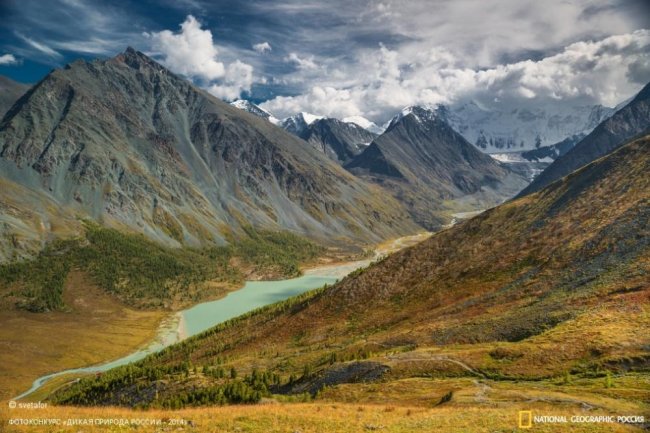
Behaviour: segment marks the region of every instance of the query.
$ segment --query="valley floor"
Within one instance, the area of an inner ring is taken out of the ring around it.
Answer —
[[[28,389],[34,380],[46,374],[74,368],[90,366],[122,357],[144,346],[155,338],[162,322],[173,318],[168,311],[137,310],[124,305],[94,285],[82,272],[71,272],[66,281],[63,297],[68,308],[65,312],[34,313],[5,306],[0,315],[0,399],[8,399]],[[329,251],[323,256],[307,264],[302,270],[307,273],[332,273],[334,268],[342,277],[356,268],[367,263],[355,259],[350,253]],[[431,234],[423,233],[384,242],[376,247],[375,256],[387,254],[426,239]],[[79,376],[64,376],[51,381],[38,392],[28,398],[33,401],[43,398],[50,392]]]
[[[166,313],[161,311],[141,311],[126,307],[94,285],[90,284],[79,273],[73,272],[68,277],[63,295],[69,310],[65,312],[33,313],[24,310],[6,309],[0,313],[0,399],[7,399],[27,389],[35,379],[45,374],[69,368],[82,367],[117,358],[129,353],[153,339]]]

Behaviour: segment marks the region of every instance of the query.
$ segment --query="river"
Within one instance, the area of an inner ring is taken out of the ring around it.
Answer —
[[[61,375],[88,374],[103,372],[116,367],[137,361],[170,345],[197,334],[225,321],[257,308],[268,305],[325,285],[334,283],[356,269],[367,266],[372,259],[314,267],[306,270],[302,276],[291,279],[275,281],[249,281],[240,289],[229,293],[224,297],[214,301],[204,302],[176,313],[162,323],[155,339],[147,345],[124,357],[92,366],[65,370],[40,377],[34,381],[30,389],[13,399],[17,400],[25,397],[37,390],[50,380]],[[424,233],[393,240],[378,247],[374,258],[387,254],[425,239],[430,233]]]

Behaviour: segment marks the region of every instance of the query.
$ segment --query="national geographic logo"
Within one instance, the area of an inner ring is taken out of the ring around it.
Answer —
[[[532,411],[528,410],[523,410],[525,411],[519,411],[518,416],[518,427],[522,429],[528,429],[532,427]]]
[[[519,429],[530,429],[534,423],[537,424],[625,424],[641,424],[645,423],[646,419],[643,415],[635,415],[637,414],[628,415],[598,414],[586,415],[546,414],[539,414],[533,415],[531,410],[523,410],[518,412],[518,425]]]

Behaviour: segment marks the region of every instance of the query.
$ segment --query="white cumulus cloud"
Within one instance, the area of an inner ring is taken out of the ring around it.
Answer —
[[[162,63],[173,71],[197,80],[210,92],[216,96],[225,99],[236,99],[244,92],[249,92],[254,81],[253,74],[253,67],[239,60],[226,64],[218,57],[220,50],[213,41],[212,32],[208,29],[202,29],[201,23],[192,15],[188,15],[186,19],[181,25],[181,30],[177,33],[167,30],[146,34],[151,40],[152,49],[163,56]]]
[[[314,60],[314,56],[301,57],[296,53],[292,51],[285,59],[286,62],[292,63],[297,66],[298,69],[303,70],[314,70],[318,68],[318,66]]]
[[[526,60],[496,65],[488,68],[473,68],[465,66],[464,57],[438,45],[412,52],[409,47],[392,49],[383,46],[361,53],[355,63],[342,66],[334,62],[325,63],[315,78],[310,70],[310,84],[298,96],[280,96],[263,103],[262,107],[280,116],[286,116],[301,111],[342,118],[348,116],[363,115],[377,122],[384,121],[396,111],[407,105],[444,103],[451,104],[474,100],[486,107],[502,105],[524,107],[547,106],[559,103],[579,105],[600,103],[612,107],[639,90],[639,84],[650,82],[650,30],[638,30],[630,33],[610,36],[600,40],[576,42],[568,45],[556,53],[537,60]],[[299,78],[306,71],[297,70],[293,82],[300,82]]]
[[[208,87],[208,91],[217,97],[228,100],[237,99],[241,94],[243,90],[249,91],[254,81],[253,72],[253,67],[236,59],[236,61],[227,66],[223,80],[218,84],[213,84]]]

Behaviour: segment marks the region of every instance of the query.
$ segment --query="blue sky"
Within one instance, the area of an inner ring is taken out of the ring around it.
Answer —
[[[36,82],[51,70],[79,58],[108,58],[132,45],[221,98],[229,100],[241,97],[257,102],[281,117],[300,110],[339,117],[362,115],[378,122],[404,105],[445,103],[456,104],[472,99],[486,106],[522,106],[532,109],[560,103],[577,105],[600,103],[611,106],[635,93],[650,77],[650,7],[645,0],[500,0],[496,1],[466,0],[303,1],[281,0],[233,1],[171,0],[157,1],[33,0],[3,0],[0,5],[0,73],[22,82]]]

